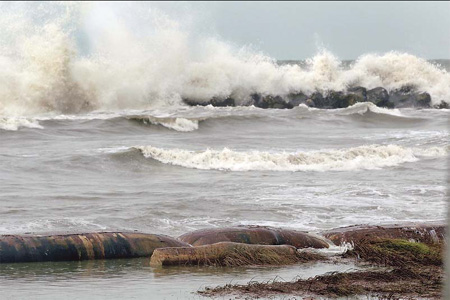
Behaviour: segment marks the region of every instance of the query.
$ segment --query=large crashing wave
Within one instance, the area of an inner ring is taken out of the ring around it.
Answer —
[[[257,170],[262,171],[343,171],[366,169],[376,169],[396,166],[403,163],[416,161],[421,157],[436,157],[448,155],[448,147],[433,147],[424,149],[414,148],[407,148],[396,145],[369,145],[343,149],[337,149],[322,151],[298,152],[293,153],[279,152],[274,153],[258,151],[238,152],[226,148],[222,150],[189,151],[182,149],[173,149],[169,150],[150,146],[135,147],[146,157],[163,163],[190,168],[208,170],[251,171]]]
[[[184,98],[206,101],[214,97],[232,97],[244,104],[252,93],[283,95],[298,92],[311,93],[315,91],[344,90],[349,86],[359,85],[368,88],[382,86],[389,90],[409,85],[430,93],[435,104],[443,100],[450,102],[450,76],[448,72],[418,57],[406,53],[390,52],[382,55],[372,54],[361,55],[348,69],[331,53],[322,51],[302,65],[294,64],[280,65],[273,59],[245,47],[238,49],[216,38],[198,37],[180,22],[169,19],[164,13],[139,7],[130,12],[131,7],[123,7],[119,4],[64,4],[43,3],[28,5],[17,3],[3,3],[0,25],[0,115],[26,115],[50,112],[63,113],[76,113],[95,110],[141,109],[156,106],[178,104]]]

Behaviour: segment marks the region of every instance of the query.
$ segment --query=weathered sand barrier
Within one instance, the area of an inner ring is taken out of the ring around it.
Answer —
[[[228,265],[265,264],[286,264],[284,260],[273,259],[277,255],[265,255],[264,251],[273,249],[265,246],[287,245],[278,249],[292,253],[285,249],[305,248],[329,248],[326,238],[338,245],[348,241],[356,244],[373,239],[399,239],[412,240],[428,244],[442,243],[444,236],[445,224],[429,224],[408,224],[375,226],[363,225],[352,226],[321,232],[324,238],[304,232],[259,226],[245,226],[200,230],[182,235],[177,240],[168,236],[130,232],[108,232],[77,234],[31,235],[6,235],[0,236],[0,263],[50,261],[57,261],[128,258],[151,256],[156,248],[166,248],[160,251],[152,260],[159,260],[161,264],[205,264]],[[219,242],[218,246],[201,248],[192,246],[214,245]],[[184,247],[182,248],[168,248],[169,247]]]
[[[6,235],[0,236],[0,263],[23,262],[54,261],[62,261],[100,259],[133,258],[136,257],[151,256],[153,252],[156,248],[189,246],[187,244],[167,236],[152,234],[118,232],[103,232],[99,233],[72,234],[52,235]]]
[[[211,229],[200,230],[185,234],[179,237],[181,241],[188,243],[194,246],[208,245],[220,242],[231,242],[249,244],[272,245],[291,245],[297,248],[328,248],[329,244],[323,238],[305,232],[267,227],[253,226],[244,226],[240,227],[236,227]]]
[[[310,261],[324,258],[320,255],[306,252],[298,252],[295,247],[287,245],[256,245],[228,242],[214,243],[216,244],[193,247],[161,248],[154,251],[150,261],[151,266],[189,265],[235,266],[254,265],[281,265],[292,264],[303,261]]]
[[[364,240],[376,238],[385,239],[406,239],[429,244],[439,242],[444,239],[444,233],[446,225],[442,224],[396,224],[392,225],[382,225],[378,226],[360,225],[346,227],[334,229],[327,231],[321,233],[337,245],[347,242],[359,243]]]

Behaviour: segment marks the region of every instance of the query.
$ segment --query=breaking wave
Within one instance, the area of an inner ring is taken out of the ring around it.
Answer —
[[[160,125],[169,129],[182,132],[188,132],[193,131],[198,129],[199,120],[193,120],[185,118],[166,118],[146,117],[136,116],[134,117],[128,117],[128,119],[135,120],[147,124]]]
[[[161,11],[148,9],[152,4],[137,4],[132,7],[124,3],[41,3],[35,4],[3,3],[0,24],[0,115],[18,116],[52,112],[70,114],[100,110],[144,109],[149,107],[179,105],[183,98],[205,101],[215,97],[226,97],[231,96],[241,103],[246,103],[253,92],[282,96],[297,92],[311,93],[315,91],[344,90],[348,87],[358,85],[370,88],[381,86],[389,90],[408,85],[430,93],[435,105],[442,100],[450,102],[450,74],[442,68],[412,54],[393,52],[378,54],[364,54],[348,67],[344,67],[342,62],[330,52],[322,51],[302,64],[279,64],[273,59],[248,47],[238,48],[210,36],[197,37],[182,21],[175,21]]]
[[[37,128],[42,129],[43,127],[39,124],[37,120],[23,117],[0,117],[0,129],[5,130],[11,131],[15,131],[19,129],[21,127],[33,128]]]
[[[351,148],[321,151],[299,152],[291,153],[281,152],[275,153],[258,151],[238,152],[226,148],[220,151],[208,149],[204,151],[191,151],[180,149],[174,149],[168,150],[150,146],[135,147],[147,158],[151,158],[165,164],[170,164],[190,168],[208,170],[249,171],[255,170],[266,171],[345,171],[365,169],[369,170],[396,166],[404,163],[417,161],[421,157],[436,157],[448,155],[449,147],[434,147],[425,149],[409,148],[393,145],[369,145]]]
[[[376,114],[380,114],[393,116],[398,117],[405,117],[400,111],[399,109],[390,109],[379,107],[372,103],[368,102],[364,102],[360,103],[357,103],[352,106],[346,107],[348,108],[337,109],[336,112],[338,114],[343,114],[347,115],[356,114],[360,114],[362,115],[366,113],[371,112]]]

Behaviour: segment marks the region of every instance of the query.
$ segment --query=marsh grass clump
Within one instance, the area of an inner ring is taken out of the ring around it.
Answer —
[[[161,248],[155,250],[149,263],[154,266],[187,265],[218,266],[231,267],[257,265],[285,265],[327,259],[319,254],[302,251],[300,253],[295,247],[286,245],[255,245],[227,242],[221,242],[216,244],[193,247]]]
[[[404,267],[412,267],[416,265],[430,265],[441,266],[443,262],[442,254],[443,252],[443,244],[439,243],[427,244],[419,242],[414,242],[402,239],[374,239],[372,240],[364,240],[354,246],[354,249],[348,251],[344,255],[344,257],[355,256],[363,260],[373,263],[387,266]]]
[[[256,251],[244,247],[240,248],[238,247],[234,250],[224,254],[217,263],[217,265],[229,267],[252,265],[284,265],[321,260],[327,259],[321,255],[314,253],[293,251],[289,256],[271,249],[259,248],[261,249]]]

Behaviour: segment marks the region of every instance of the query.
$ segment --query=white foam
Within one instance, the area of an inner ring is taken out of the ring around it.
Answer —
[[[190,151],[181,149],[173,149],[169,150],[148,146],[137,147],[145,157],[154,159],[163,163],[190,168],[210,170],[249,171],[253,170],[268,171],[344,171],[366,169],[376,169],[396,166],[404,163],[417,161],[421,156],[428,157],[447,155],[449,149],[436,147],[425,149],[406,148],[396,145],[369,145],[359,147],[318,151],[288,153],[284,152],[264,152],[260,151],[238,152],[225,148],[221,150]]]
[[[326,248],[317,249],[313,248],[299,249],[296,251],[303,252],[311,252],[324,255],[329,257],[341,255],[348,251],[353,249],[353,245],[349,243],[345,243],[339,246],[336,245],[332,242],[328,240],[327,241],[330,247]]]
[[[23,233],[34,232],[32,233],[41,232],[49,232],[57,230],[74,230],[78,231],[87,230],[104,230],[108,228],[103,225],[95,223],[89,220],[78,218],[62,217],[64,218],[42,219],[36,219],[31,221],[25,222],[18,224],[9,224],[5,226],[0,226],[0,234],[6,234]]]
[[[129,149],[129,147],[122,146],[120,147],[116,147],[100,148],[96,149],[97,152],[102,153],[111,154],[127,152]]]
[[[450,102],[450,73],[418,57],[405,53],[393,52],[363,55],[348,69],[344,68],[340,60],[331,53],[323,51],[311,58],[303,66],[292,64],[279,66],[274,59],[246,47],[238,48],[209,35],[197,36],[181,21],[175,21],[162,12],[149,9],[152,4],[127,5],[123,3],[92,3],[88,4],[40,3],[38,9],[33,9],[15,3],[3,5],[0,28],[0,115],[32,115],[52,112],[70,114],[96,110],[107,110],[142,109],[180,104],[183,97],[205,102],[213,97],[226,97],[231,96],[241,103],[248,101],[252,92],[282,96],[300,91],[311,93],[315,91],[344,90],[349,86],[360,85],[369,88],[382,86],[389,90],[399,88],[404,85],[413,85],[420,91],[430,92],[434,105],[443,100]],[[78,42],[80,35],[87,37],[82,43]],[[376,108],[370,107],[370,111],[379,112]]]
[[[397,109],[390,109],[379,107],[374,104],[370,102],[360,102],[362,103],[357,103],[349,107],[340,109],[336,109],[336,113],[341,114],[350,114],[348,115],[355,114],[364,114],[370,111],[377,114],[381,114],[394,116],[399,117],[406,117]],[[334,113],[334,110],[330,112]]]
[[[420,148],[416,148],[418,147],[413,148],[416,156],[427,157],[431,158],[434,157],[440,157],[448,155],[448,154],[450,150],[450,146],[446,146],[448,147],[438,147]]]
[[[33,128],[37,128],[41,129],[43,128],[38,122],[38,121],[32,118],[18,117],[0,117],[0,129],[12,131],[16,131],[17,130],[21,127]]]

